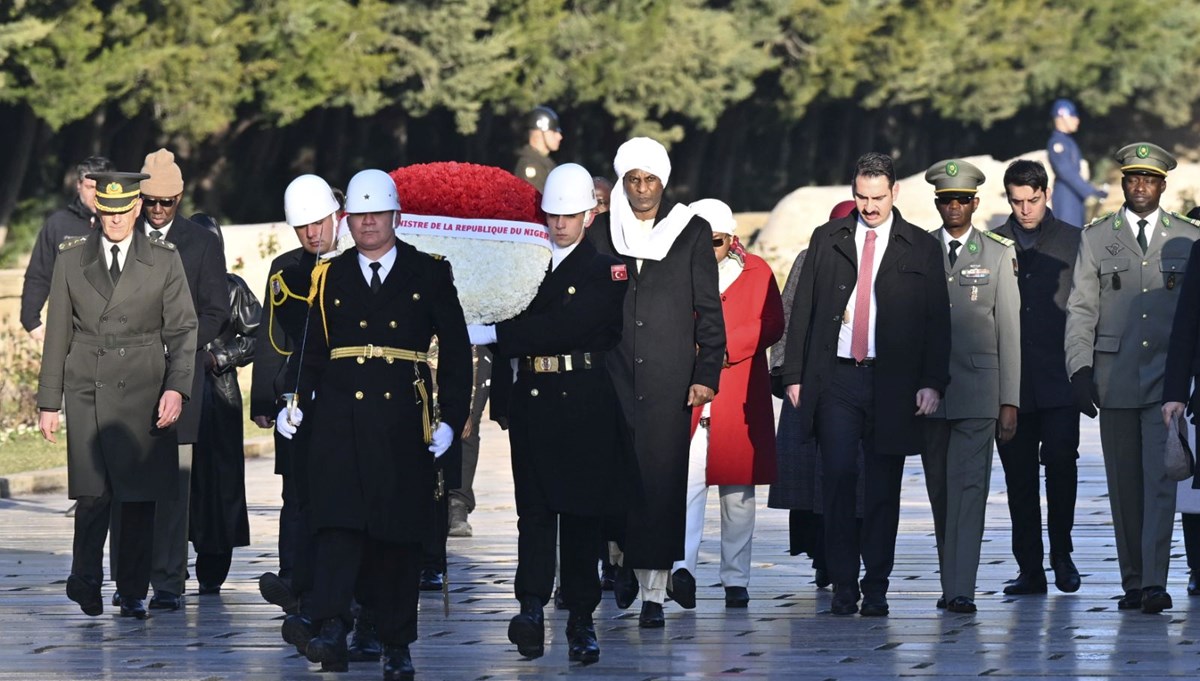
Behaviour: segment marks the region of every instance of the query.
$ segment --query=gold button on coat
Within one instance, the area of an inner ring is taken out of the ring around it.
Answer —
[[[574,286],[570,286],[567,290],[568,294],[572,294],[572,295],[576,293],[576,289]]]
[[[365,358],[361,357],[357,357],[356,360],[358,364],[365,364]]]
[[[362,400],[364,397],[364,393],[361,391],[356,391],[355,396],[356,400]]]
[[[368,324],[369,323],[365,320],[361,320],[363,321],[360,321],[360,328],[367,328]]]
[[[335,298],[333,302],[334,306],[340,306],[341,302],[340,299]]]
[[[390,400],[391,398],[391,393],[389,392],[385,392],[384,395],[385,399]]]
[[[422,298],[421,297],[419,293],[414,293],[411,300],[418,301]]]
[[[530,394],[531,396],[535,397],[539,395],[539,393],[538,389],[534,388],[535,389],[531,389]]]
[[[396,321],[393,320],[389,322],[389,327],[393,329],[397,328],[398,325]]]

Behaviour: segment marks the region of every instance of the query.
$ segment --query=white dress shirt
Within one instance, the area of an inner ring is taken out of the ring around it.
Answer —
[[[890,215],[881,226],[873,228],[876,235],[872,268],[872,277],[873,289],[870,296],[867,357],[873,359],[876,355],[875,333],[877,318],[877,297],[874,284],[876,283],[880,265],[887,247],[895,216]],[[839,330],[837,356],[844,358],[852,358],[851,346],[857,294],[857,279],[843,315],[842,324]],[[866,234],[871,229],[859,218],[855,231],[856,254],[860,260],[866,241]]]
[[[167,235],[173,224],[173,220],[172,220],[160,228],[155,228],[147,221],[144,223],[146,236],[151,236],[151,232],[157,231],[161,234],[160,238],[165,240]]]
[[[941,230],[946,253],[949,254],[951,241],[956,241],[960,244],[957,252],[957,256],[961,256],[974,230],[972,226],[968,226],[967,230],[961,237],[954,237],[950,235],[949,231],[944,228]]]
[[[1136,242],[1138,231],[1138,221],[1144,219],[1148,223],[1146,228],[1145,235],[1147,242],[1147,251],[1153,242],[1153,237],[1157,229],[1160,218],[1161,208],[1156,208],[1154,212],[1144,218],[1140,217],[1127,207],[1124,212],[1126,221]]]
[[[552,256],[551,271],[556,270],[563,260],[565,260],[578,245],[579,241],[569,246],[563,247],[559,247],[552,240],[551,245]],[[586,237],[586,234],[581,234],[580,241]]]
[[[372,279],[373,272],[369,265],[374,262],[378,262],[382,265],[379,269],[379,275],[381,282],[386,281],[388,274],[393,267],[397,256],[397,250],[394,245],[391,249],[377,260],[371,260],[361,253],[357,254],[358,263],[365,280],[369,285]]]
[[[102,248],[106,266],[111,269],[112,252],[111,251],[113,245],[118,246],[118,265],[122,273],[125,271],[125,264],[130,247],[132,243],[132,232],[122,242],[111,242],[105,235],[101,234]]]

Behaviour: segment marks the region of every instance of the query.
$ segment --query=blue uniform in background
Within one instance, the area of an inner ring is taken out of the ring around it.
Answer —
[[[1078,146],[1071,135],[1054,129],[1048,143],[1048,156],[1055,178],[1051,202],[1055,217],[1064,222],[1079,227],[1084,224],[1084,202],[1089,196],[1104,197],[1104,192],[1096,188],[1081,176],[1080,170],[1082,157]]]

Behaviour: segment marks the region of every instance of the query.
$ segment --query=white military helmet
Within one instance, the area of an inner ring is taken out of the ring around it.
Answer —
[[[734,234],[737,224],[730,207],[725,203],[717,199],[705,198],[689,204],[690,209],[709,223],[713,233]]]
[[[345,209],[347,213],[356,214],[389,211],[397,211],[401,209],[395,182],[386,172],[376,169],[368,169],[359,172],[352,177],[347,187]]]
[[[555,215],[573,215],[594,209],[597,205],[593,178],[587,170],[578,164],[568,163],[556,167],[547,177],[544,187],[541,203],[541,208],[545,213]]]
[[[339,211],[339,204],[327,182],[314,174],[304,174],[291,181],[285,190],[284,199],[285,220],[290,227],[297,228],[319,221]]]

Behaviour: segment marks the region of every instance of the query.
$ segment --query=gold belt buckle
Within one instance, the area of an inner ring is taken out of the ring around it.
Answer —
[[[548,373],[552,372],[557,373],[559,370],[559,358],[556,356],[539,356],[534,359],[534,367],[535,373]]]
[[[384,356],[383,347],[377,347],[372,344],[368,344],[365,348],[364,357],[369,358],[379,358]]]

